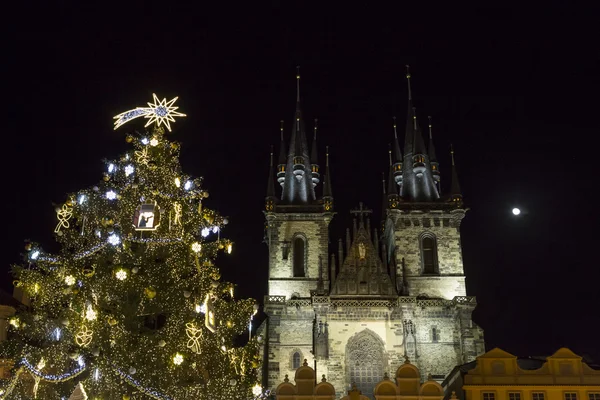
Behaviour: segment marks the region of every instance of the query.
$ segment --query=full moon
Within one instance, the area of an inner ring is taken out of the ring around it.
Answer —
[[[522,211],[518,208],[513,208],[512,211],[512,213],[516,216],[520,214],[521,212]]]

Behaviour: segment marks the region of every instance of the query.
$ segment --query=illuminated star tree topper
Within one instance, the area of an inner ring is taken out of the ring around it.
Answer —
[[[147,103],[149,107],[140,107],[121,113],[114,117],[115,120],[114,125],[115,130],[129,121],[142,116],[148,120],[145,126],[146,128],[155,121],[158,128],[162,123],[170,132],[171,130],[170,122],[175,122],[175,117],[184,117],[187,115],[176,111],[179,107],[173,105],[178,98],[176,97],[169,101],[165,98],[161,100],[153,93],[153,102],[149,102]]]

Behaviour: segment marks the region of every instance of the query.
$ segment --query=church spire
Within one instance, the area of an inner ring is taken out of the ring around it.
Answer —
[[[286,158],[285,145],[283,133],[284,127],[284,122],[282,119],[280,122],[280,147],[278,159],[277,174],[277,180],[279,184],[283,187],[285,179]]]
[[[411,83],[411,76],[408,65],[406,74],[408,91],[408,111],[406,125],[403,171],[401,191],[400,195],[403,200],[413,202],[431,202],[439,199],[439,194],[431,169],[427,152],[421,131],[416,118],[416,110],[413,104],[413,97]]]
[[[317,132],[318,120],[316,117],[314,120],[314,131],[310,158],[311,164],[311,171],[313,186],[314,188],[319,182],[319,176],[320,178],[319,169],[317,151]]]
[[[329,146],[326,146],[326,159],[325,180],[323,190],[323,202],[325,211],[333,211],[333,197],[332,193],[329,163]]]
[[[270,156],[269,175],[267,187],[267,194],[265,200],[265,211],[273,211],[275,201],[276,197],[275,198],[274,176],[273,171],[274,167],[273,162],[273,146],[271,146]]]
[[[451,194],[450,200],[458,204],[462,204],[462,195],[458,179],[458,175],[456,169],[455,163],[453,146],[451,144],[451,149],[452,171],[451,190],[450,194]]]
[[[428,154],[432,172],[432,175],[439,193],[441,192],[440,176],[439,165],[436,155],[435,149],[432,137],[432,127],[431,116],[428,116],[429,140]]]
[[[308,144],[305,132],[305,128],[300,105],[300,75],[298,66],[296,77],[297,88],[296,107],[294,121],[285,170],[282,198],[282,205],[309,205],[315,201],[315,194],[312,179]]]
[[[405,133],[404,150],[404,154],[405,158],[413,154],[413,148],[415,129],[415,121],[411,85],[411,76],[409,68],[409,65],[406,65],[406,73],[408,96],[408,107],[406,125]]]

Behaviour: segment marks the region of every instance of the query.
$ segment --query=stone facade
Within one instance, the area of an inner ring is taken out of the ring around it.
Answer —
[[[471,314],[476,304],[475,298],[465,295],[459,228],[461,218],[456,218],[457,213],[389,213],[388,231],[379,244],[375,233],[368,235],[362,220],[358,222],[346,249],[339,252],[344,257],[331,284],[319,293],[318,286],[331,268],[325,257],[328,217],[316,218],[312,214],[307,222],[266,216],[269,221],[270,267],[269,295],[265,297],[265,311],[269,317],[259,333],[265,337],[265,385],[273,389],[286,375],[293,376],[298,367],[293,360],[304,359],[333,385],[339,399],[354,383],[368,397],[372,395],[375,383],[399,368],[407,358],[419,368],[423,380],[429,376],[440,383],[455,366],[472,360],[484,351],[482,330],[471,321]],[[309,254],[308,261],[318,265],[320,255],[321,267],[311,266],[305,279],[293,278],[291,261],[282,259],[283,243],[299,232],[307,237]],[[420,270],[422,262],[419,237],[424,233],[434,237],[438,248],[436,274],[424,275]],[[385,251],[386,235],[393,237],[392,256],[388,265]],[[424,228],[423,219],[439,216],[439,226],[434,222]],[[444,217],[449,222],[444,226]]]

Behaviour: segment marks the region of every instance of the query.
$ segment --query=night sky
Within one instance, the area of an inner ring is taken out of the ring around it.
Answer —
[[[150,101],[153,91],[162,97],[179,96],[180,110],[189,116],[175,123],[172,139],[182,141],[182,164],[185,172],[203,177],[211,196],[206,203],[231,219],[223,234],[235,241],[233,255],[219,260],[224,278],[238,284],[237,295],[261,298],[266,293],[267,249],[263,242],[263,204],[267,182],[270,144],[278,148],[280,119],[286,120],[285,136],[289,138],[295,103],[295,66],[301,65],[301,93],[304,116],[311,127],[313,118],[319,118],[319,143],[323,165],[325,145],[330,145],[332,182],[337,214],[332,224],[331,239],[334,244],[351,222],[349,210],[361,201],[375,210],[375,225],[381,220],[381,173],[387,170],[387,148],[393,137],[392,116],[403,128],[406,116],[405,64],[411,64],[414,98],[421,125],[425,125],[427,114],[433,117],[435,143],[446,191],[450,182],[449,146],[454,143],[457,167],[466,205],[470,208],[461,228],[468,294],[477,296],[479,304],[473,319],[485,330],[487,349],[497,346],[519,355],[549,355],[562,345],[600,361],[599,325],[600,277],[597,249],[597,177],[598,93],[600,82],[599,34],[594,9],[564,9],[550,2],[538,8],[500,6],[452,8],[351,8],[348,4],[308,7],[257,6],[257,1],[240,8],[235,3],[183,7],[166,2],[118,8],[77,9],[65,3],[42,9],[32,3],[5,15],[3,94],[3,168],[4,236],[0,258],[3,288],[11,292],[10,264],[19,261],[25,238],[40,242],[46,250],[54,249],[55,204],[63,203],[67,193],[96,184],[102,177],[104,158],[114,158],[130,148],[124,139],[127,132],[144,124],[131,123],[114,132],[112,116]],[[516,219],[509,211],[517,205],[524,213]]]

